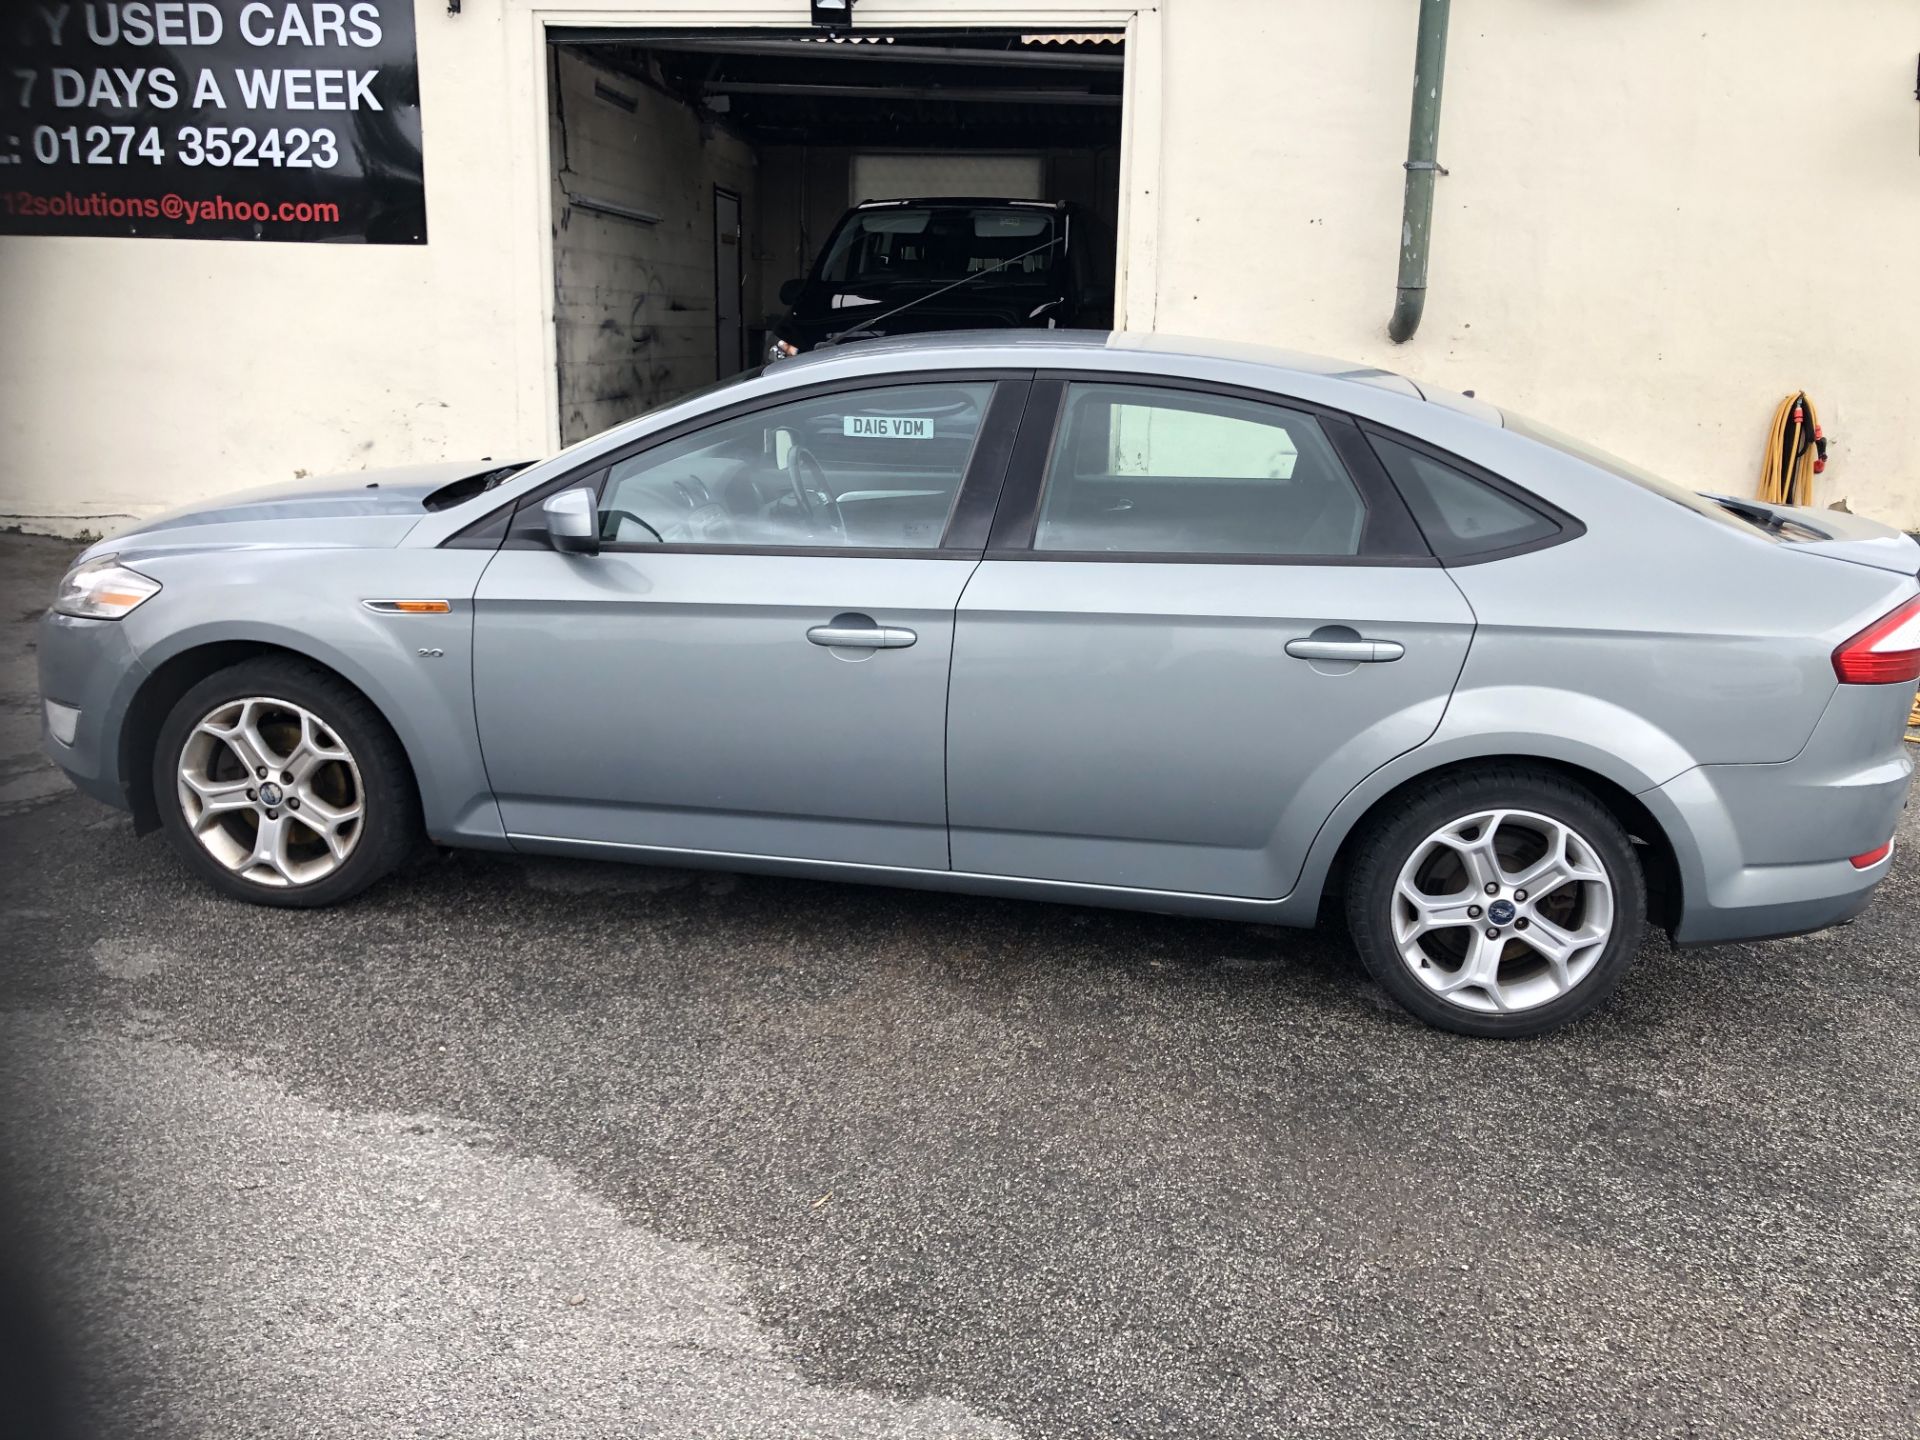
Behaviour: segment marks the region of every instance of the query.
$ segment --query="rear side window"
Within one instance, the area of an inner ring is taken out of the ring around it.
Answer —
[[[1364,501],[1314,416],[1285,407],[1224,396],[1132,385],[1072,384],[1048,470],[1034,545],[1035,551],[1307,557],[1359,555],[1367,513]]]
[[[1374,433],[1370,442],[1401,492],[1434,554],[1444,561],[1463,559],[1547,540],[1558,534],[1560,526],[1535,509],[1454,467]]]

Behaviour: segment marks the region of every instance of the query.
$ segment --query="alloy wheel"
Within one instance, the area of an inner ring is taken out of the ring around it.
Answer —
[[[1479,812],[1454,820],[1417,845],[1400,871],[1392,898],[1392,932],[1400,957],[1416,980],[1449,1004],[1488,1014],[1513,1013],[1548,1004],[1575,989],[1597,965],[1614,930],[1615,886],[1594,846],[1571,827],[1546,815],[1512,808]]]
[[[311,884],[335,872],[351,856],[364,828],[365,794],[356,760],[335,731],[321,718],[293,701],[257,695],[223,702],[198,720],[182,748],[177,770],[179,804],[191,835],[220,864],[244,880],[275,887]]]

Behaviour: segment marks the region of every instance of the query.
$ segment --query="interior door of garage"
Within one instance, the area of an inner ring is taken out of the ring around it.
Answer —
[[[740,196],[718,185],[713,190],[716,341],[716,379],[737,373],[745,366],[743,316],[744,272],[744,243]]]

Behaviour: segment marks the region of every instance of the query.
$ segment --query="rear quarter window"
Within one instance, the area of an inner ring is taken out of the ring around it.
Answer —
[[[1443,560],[1461,560],[1548,542],[1559,535],[1562,528],[1556,521],[1521,500],[1427,454],[1375,433],[1368,439],[1392,477],[1434,554]]]

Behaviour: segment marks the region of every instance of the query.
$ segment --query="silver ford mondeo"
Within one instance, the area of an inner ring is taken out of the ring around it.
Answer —
[[[831,347],[668,405],[534,465],[437,465],[259,490],[163,516],[89,550],[63,582],[38,647],[48,751],[83,790],[168,833],[186,863],[228,895],[275,906],[322,906],[362,891],[427,840],[444,845],[775,872],[1304,925],[1338,909],[1373,977],[1421,1019],[1477,1036],[1533,1035],[1582,1016],[1613,991],[1651,919],[1684,945],[1802,932],[1848,920],[1887,872],[1912,766],[1901,737],[1920,668],[1920,546],[1858,517],[1696,494],[1496,408],[1383,372],[1278,352],[1128,335],[1004,331]]]

